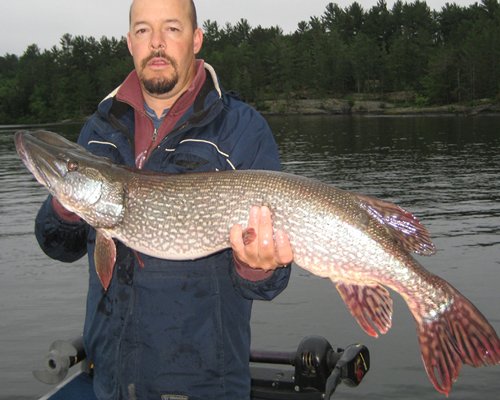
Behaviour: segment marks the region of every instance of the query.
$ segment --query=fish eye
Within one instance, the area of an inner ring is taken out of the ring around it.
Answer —
[[[67,168],[69,172],[74,172],[78,170],[79,169],[79,165],[77,161],[71,160],[70,159],[67,163]]]

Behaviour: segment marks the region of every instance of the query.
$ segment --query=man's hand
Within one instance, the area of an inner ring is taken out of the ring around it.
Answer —
[[[285,232],[278,229],[274,235],[271,213],[268,207],[264,206],[260,207],[255,206],[250,209],[250,215],[247,229],[243,230],[242,225],[234,225],[230,231],[230,241],[236,260],[247,265],[252,268],[270,271],[287,264],[291,263],[293,259],[293,252],[288,237]]]
[[[54,210],[58,216],[62,219],[67,222],[74,222],[72,223],[80,222],[81,218],[76,214],[68,210],[58,201],[56,197],[52,197],[51,203]]]

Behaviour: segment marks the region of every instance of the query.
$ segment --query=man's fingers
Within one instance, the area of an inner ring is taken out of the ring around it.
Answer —
[[[280,265],[287,265],[293,261],[293,252],[287,234],[281,230],[278,230],[275,235],[275,241],[276,255],[277,263]]]
[[[234,252],[239,255],[243,254],[245,246],[243,236],[243,231],[242,226],[238,224],[231,227],[230,232],[230,238],[229,236],[231,246]]]
[[[245,260],[241,260],[250,263],[254,263],[259,251],[259,240],[260,228],[259,224],[260,220],[260,207],[254,206],[250,208],[250,213],[248,223],[246,230],[251,236],[246,238],[245,242],[245,247],[243,250],[245,253]]]
[[[248,222],[248,228],[254,228],[258,235],[258,231],[260,216],[260,207],[256,206],[252,206],[250,210]]]
[[[248,228],[243,231],[242,236],[243,242],[245,246],[247,246],[252,243],[257,239],[257,235],[255,229],[253,228]]]
[[[270,211],[268,207],[264,206],[260,208],[258,238],[259,236],[259,253],[258,255],[260,259],[266,260],[270,260],[274,259],[275,253],[274,238],[273,225]]]
[[[283,231],[279,230],[274,232],[271,212],[269,208],[265,206],[259,207],[255,206],[251,208],[248,222],[248,226],[245,230],[239,225],[234,225],[230,231],[230,242],[236,258],[240,261],[252,267],[266,270],[271,269],[275,269],[277,266],[289,264],[293,259],[293,254],[288,237]]]

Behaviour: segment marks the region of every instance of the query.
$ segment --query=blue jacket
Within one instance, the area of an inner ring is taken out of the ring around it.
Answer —
[[[36,235],[41,247],[50,257],[66,262],[75,261],[87,253],[89,264],[89,286],[84,333],[85,350],[95,369],[94,387],[98,400],[125,399],[148,399],[230,400],[249,399],[250,387],[249,361],[251,308],[253,299],[270,300],[280,293],[288,283],[290,267],[276,270],[269,278],[256,282],[243,279],[235,269],[232,252],[228,250],[205,258],[192,261],[170,261],[139,254],[145,268],[139,268],[136,255],[121,243],[117,243],[117,260],[110,288],[104,292],[96,274],[93,261],[95,231],[85,223],[67,223],[54,212],[49,198],[41,208],[36,220]],[[144,169],[172,173],[237,169],[280,169],[278,151],[267,123],[255,110],[231,95],[221,92],[214,72],[206,63],[207,77],[195,101],[147,160]],[[78,141],[92,153],[107,157],[119,164],[134,166],[134,109],[113,96],[104,100],[83,128]]]

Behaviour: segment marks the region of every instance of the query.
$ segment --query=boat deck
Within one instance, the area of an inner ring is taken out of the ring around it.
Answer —
[[[79,372],[58,385],[54,390],[38,400],[97,400],[93,390],[91,376],[83,372]]]
[[[292,373],[285,373],[281,370],[275,370],[267,368],[254,368],[252,371],[252,391],[251,400],[319,400],[323,399],[323,394],[317,391],[301,392],[295,392],[292,377]],[[97,400],[92,387],[92,380],[91,376],[84,372],[80,371],[67,379],[58,385],[49,393],[38,400]],[[275,380],[273,385],[269,380],[274,375],[281,377],[279,383]]]
[[[251,400],[321,400],[333,394],[337,385],[343,382],[353,387],[359,384],[369,369],[369,351],[365,346],[358,344],[349,345],[345,350],[340,348],[334,349],[325,338],[318,336],[308,336],[301,341],[296,351],[292,352],[260,351],[252,351],[250,358],[251,388]],[[49,353],[45,360],[44,368],[34,371],[35,377],[45,383],[53,384],[60,381],[69,371],[70,366],[80,364],[81,370],[59,384],[51,392],[37,400],[97,400],[93,390],[92,370],[86,365],[82,338],[80,337],[72,341],[55,341],[50,347]]]

